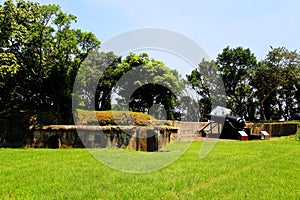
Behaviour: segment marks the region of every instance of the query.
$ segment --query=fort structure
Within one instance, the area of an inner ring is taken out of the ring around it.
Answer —
[[[171,126],[163,126],[159,125],[147,126],[102,126],[82,125],[78,126],[74,125],[54,125],[34,127],[35,126],[30,127],[31,136],[26,141],[26,147],[33,148],[87,148],[105,148],[110,147],[123,148],[140,151],[146,151],[151,152],[159,150],[174,140],[187,141],[204,138],[206,137],[219,138],[222,128],[221,124],[217,124],[206,122],[176,122]],[[246,123],[245,127],[249,139],[263,139],[266,137],[262,134],[268,133],[270,137],[275,136],[285,136],[295,134],[298,128],[297,124],[276,123],[262,124]],[[206,130],[209,135],[203,135],[201,131]],[[242,138],[227,138],[230,139],[243,139]]]

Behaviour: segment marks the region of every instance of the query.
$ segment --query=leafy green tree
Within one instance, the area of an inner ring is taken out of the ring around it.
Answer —
[[[295,51],[290,51],[284,48],[277,48],[272,51],[278,57],[275,61],[279,66],[280,64],[280,69],[282,76],[280,81],[280,85],[277,92],[277,101],[276,101],[278,109],[278,117],[284,117],[285,120],[288,120],[290,118],[294,118],[297,113],[300,113],[298,108],[297,108],[300,104],[296,97],[297,90],[297,86],[299,81],[299,76],[300,58],[299,54]]]
[[[143,113],[147,112],[147,113],[152,115],[158,119],[175,119],[176,115],[175,111],[174,111],[176,104],[176,97],[169,88],[159,84],[147,84],[138,88],[132,95],[129,100],[129,106],[130,110],[137,112],[143,112]]]
[[[247,119],[252,119],[253,112],[248,112],[251,110],[247,107],[253,107],[253,105],[248,103],[254,98],[252,88],[249,84],[252,70],[256,67],[257,63],[256,58],[250,49],[245,49],[241,47],[233,48],[226,47],[222,52],[217,58],[217,62],[219,66],[218,70],[221,75],[223,79],[224,84],[227,97],[227,101],[228,107],[240,116],[244,117]]]
[[[297,106],[296,105],[294,110],[293,110],[291,115],[292,119],[295,119],[300,120],[300,105],[299,107],[300,103],[300,66],[298,66],[295,73],[296,73],[296,76],[295,77],[297,81],[296,82],[296,86],[295,84],[296,89],[295,94],[295,103]]]
[[[119,69],[117,70],[121,61],[121,57],[116,56],[113,52],[103,53],[105,52],[99,52],[99,49],[95,49],[94,51],[90,52],[88,56],[82,64],[78,72],[77,77],[77,90],[75,94],[74,98],[77,98],[77,102],[78,106],[84,109],[109,110],[111,109],[111,93],[112,89],[116,82],[124,72]]]
[[[111,52],[108,53],[100,52],[99,49],[90,53],[83,63],[78,73],[77,80],[77,94],[73,94],[77,99],[75,103],[85,109],[108,110],[114,109],[123,110],[130,110],[138,112],[150,113],[151,108],[158,107],[165,111],[167,119],[173,119],[179,116],[175,111],[177,103],[177,97],[175,93],[179,95],[183,85],[177,71],[171,70],[167,67],[162,62],[152,59],[145,53],[138,55],[131,53],[123,59],[115,55]],[[117,94],[116,98],[112,99],[112,94]],[[155,112],[161,116],[163,112]]]
[[[199,96],[198,95],[198,100],[200,112],[200,117],[203,118],[212,111],[212,103],[216,104],[214,105],[224,106],[222,100],[225,97],[221,95],[225,93],[222,90],[224,86],[218,79],[218,66],[216,62],[214,61],[209,61],[201,60],[203,61],[199,64],[197,69],[193,70],[191,74],[187,75],[187,79],[192,88]]]
[[[112,108],[111,100],[112,98],[112,92],[117,82],[130,68],[130,66],[125,66],[121,64],[121,60],[122,58],[115,55],[114,56],[111,52],[109,59],[110,62],[108,66],[105,70],[98,83],[96,91],[96,110],[111,110]]]
[[[88,32],[83,32],[79,29],[72,29],[71,24],[77,21],[74,15],[64,13],[58,6],[54,5],[42,6],[35,2],[17,1],[16,5],[13,1],[7,0],[0,7],[0,59],[1,67],[0,94],[0,105],[1,109],[11,110],[20,109],[40,109],[45,108],[54,110],[61,114],[61,119],[70,122],[72,89],[76,74],[80,65],[91,50],[100,44],[93,34]]]
[[[124,59],[120,65],[121,72],[126,68],[127,73],[119,80],[113,90],[120,96],[117,100],[119,105],[128,105],[130,110],[149,113],[153,105],[159,105],[163,107],[166,113],[166,118],[171,120],[179,117],[178,113],[176,113],[175,109],[178,104],[178,100],[184,87],[184,82],[177,71],[169,69],[163,62],[152,59],[145,53],[138,55],[131,53]]]
[[[299,92],[299,74],[300,58],[299,54],[295,51],[290,51],[283,47],[275,48],[271,48],[266,58],[258,65],[254,71],[252,78],[251,85],[255,88],[260,107],[260,114],[263,120],[268,120],[272,118],[277,118],[285,117],[285,119],[292,118],[296,115],[299,110],[299,99],[297,99],[297,95]]]

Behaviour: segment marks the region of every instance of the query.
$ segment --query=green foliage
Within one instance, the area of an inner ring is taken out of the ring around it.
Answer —
[[[99,49],[92,50],[82,64],[78,72],[77,77],[75,88],[76,88],[74,95],[75,100],[73,104],[77,105],[83,109],[107,110],[111,110],[111,94],[113,86],[114,86],[119,78],[124,74],[126,70],[121,68],[119,64],[121,58],[117,56],[112,52],[105,53],[103,52],[99,52]]]
[[[251,53],[250,49],[245,49],[241,47],[233,48],[226,47],[217,57],[216,61],[211,61],[209,62],[204,60],[198,65],[198,69],[194,70],[190,75],[187,75],[188,80],[192,87],[200,96],[199,102],[202,115],[202,117],[206,114],[210,113],[211,109],[211,102],[218,102],[217,105],[222,105],[222,100],[227,102],[227,106],[240,116],[250,120],[254,120],[255,108],[256,105],[249,100],[254,98],[252,88],[249,84],[252,71],[257,63],[256,59],[253,53]],[[227,99],[221,96],[223,87],[224,87]],[[216,78],[220,75],[223,81],[222,83]]]
[[[177,113],[175,112],[175,108],[178,104],[178,100],[181,96],[184,88],[184,82],[177,71],[169,69],[163,62],[152,59],[145,53],[138,55],[131,53],[122,61],[121,66],[129,71],[126,76],[119,81],[115,88],[121,98],[117,99],[120,105],[129,105],[129,109],[136,112],[150,113],[152,106],[157,105],[162,106],[166,113],[165,119],[172,120],[177,119]],[[135,93],[130,94],[131,90]],[[160,115],[158,112],[157,114],[158,118]]]
[[[240,47],[234,48],[226,47],[217,57],[215,61],[208,62],[203,60],[196,69],[187,78],[189,83],[199,96],[200,111],[195,109],[195,100],[183,95],[185,84],[177,71],[169,69],[164,63],[151,58],[145,53],[138,55],[132,53],[122,59],[112,52],[106,53],[99,53],[100,42],[92,33],[72,28],[77,19],[74,15],[65,13],[56,5],[47,5],[43,6],[36,2],[22,0],[18,1],[7,0],[0,4],[0,111],[31,110],[49,110],[54,116],[49,119],[52,123],[54,117],[61,123],[67,124],[72,123],[71,106],[72,97],[74,97],[74,103],[83,109],[108,110],[114,109],[111,104],[113,92],[118,93],[117,108],[123,110],[130,110],[148,113],[154,110],[159,111],[155,114],[159,118],[164,115],[163,109],[167,119],[179,119],[181,115],[179,105],[191,110],[196,115],[188,114],[191,119],[198,119],[199,112],[202,117],[212,109],[212,102],[222,103],[224,98],[220,85],[224,83],[225,90],[227,97],[226,101],[229,108],[239,115],[251,121],[258,117],[263,120],[278,119],[283,117],[287,119],[300,119],[300,54],[296,51],[291,51],[283,47],[271,48],[265,59],[258,63],[254,55],[250,50]],[[78,73],[78,82],[79,92],[74,95],[73,90],[75,78]],[[214,77],[221,75],[223,79],[223,83],[218,82]],[[78,72],[80,65],[84,68]],[[39,118],[44,123],[46,119]]]
[[[221,95],[224,94],[223,88],[223,84],[219,82],[218,77],[220,76],[217,74],[218,70],[218,66],[216,62],[214,61],[210,61],[201,60],[203,61],[199,64],[197,69],[193,70],[191,74],[187,76],[188,83],[192,86],[193,90],[199,95],[199,100],[198,102],[200,106],[201,119],[212,111],[212,102],[213,102],[218,105],[222,105],[222,101],[226,101],[224,99],[225,97]]]
[[[0,147],[23,147],[25,143],[25,139],[31,137],[28,128],[31,124],[34,113],[33,111],[17,111],[13,112],[1,112],[0,115]]]
[[[227,46],[222,52],[222,53],[218,55],[217,60],[218,65],[219,69],[218,70],[222,76],[227,97],[227,104],[229,108],[235,111],[238,115],[247,119],[253,120],[254,117],[251,108],[254,109],[255,105],[249,104],[249,99],[253,99],[253,93],[252,89],[249,85],[251,72],[257,64],[256,58],[250,49],[246,49],[239,47],[231,49]]]
[[[214,71],[222,76],[227,98],[227,106],[240,116],[249,121],[253,121],[259,118],[264,121],[282,119],[300,119],[300,110],[299,106],[300,98],[300,56],[298,52],[294,51],[290,51],[283,47],[276,48],[272,48],[265,59],[257,63],[255,56],[251,53],[250,49],[246,49],[239,47],[233,49],[226,47],[221,54],[219,54],[215,62],[202,61],[199,65],[198,69],[193,71],[187,78],[192,87],[200,96],[199,104],[203,114],[210,113],[210,106],[213,99],[211,99],[213,92],[220,93],[214,85],[215,75],[208,74],[206,71],[211,71],[212,67],[217,69]]]
[[[268,53],[267,58],[260,63],[255,69],[253,73],[252,79],[250,83],[256,90],[256,95],[259,100],[260,109],[260,113],[263,119],[267,120],[273,117],[278,119],[284,117],[287,119],[287,117],[293,118],[300,113],[299,106],[299,99],[297,95],[299,92],[299,83],[300,55],[294,51],[290,51],[285,48],[271,48],[270,52]],[[278,109],[276,110],[276,106]]]
[[[54,110],[48,109],[40,109],[36,110],[32,110],[10,111],[4,111],[0,112],[0,147],[24,147],[26,139],[32,139],[32,132],[28,131],[30,126],[36,126],[51,125],[60,124],[61,121],[63,121],[61,113]]]
[[[15,5],[13,1],[5,1],[0,8],[0,65],[1,78],[0,81],[0,109],[12,110],[23,109],[50,108],[62,114],[65,123],[70,123],[71,102],[73,82],[79,66],[91,49],[99,45],[99,42],[92,33],[87,33],[77,29],[72,29],[71,24],[77,21],[74,15],[64,13],[59,7],[54,5],[42,6],[35,2],[16,1]]]
[[[184,83],[177,71],[169,69],[163,62],[152,59],[145,53],[138,55],[131,53],[123,59],[113,54],[113,52],[105,53],[96,50],[91,52],[82,65],[79,71],[76,84],[75,104],[80,108],[93,110],[93,109],[102,111],[114,109],[125,110],[131,110],[137,112],[149,113],[150,109],[154,105],[163,106],[166,111],[167,119],[176,119],[175,107],[177,104],[177,98],[179,97],[184,86]],[[111,102],[113,92],[118,95],[117,100],[117,105],[112,108]]]

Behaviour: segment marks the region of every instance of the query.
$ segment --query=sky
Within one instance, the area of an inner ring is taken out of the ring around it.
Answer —
[[[211,59],[215,59],[220,52],[227,46],[234,48],[240,46],[251,49],[259,61],[264,59],[271,46],[276,47],[284,46],[290,50],[300,50],[300,0],[243,0],[150,0],[152,1],[123,0],[37,0],[42,4],[56,4],[60,5],[63,11],[77,16],[78,20],[75,26],[85,31],[92,31],[100,41],[104,42],[119,34],[136,29],[143,28],[158,28],[171,30],[184,35],[192,40],[202,47]],[[173,57],[164,55],[161,59],[165,58],[164,62],[176,65],[182,65],[184,61]],[[156,57],[160,54],[154,53]]]

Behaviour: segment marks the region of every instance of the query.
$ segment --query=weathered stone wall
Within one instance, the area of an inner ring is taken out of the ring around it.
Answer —
[[[46,126],[44,127],[31,127],[33,138],[27,140],[26,147],[39,148],[57,148],[66,147],[81,148],[85,147],[90,148],[100,148],[111,147],[126,148],[141,151],[156,151],[164,147],[164,145],[169,143],[177,137],[177,128],[171,127],[141,127],[129,126],[125,127],[111,126],[106,126],[100,127],[90,126]]]
[[[178,136],[177,136],[179,140],[184,140],[182,141],[191,140],[195,139],[195,137],[199,136],[199,132],[202,128],[208,124],[207,122],[178,122],[174,125],[177,127],[178,127]]]
[[[247,134],[249,134],[253,136],[261,136],[261,131],[267,131],[270,135],[271,136],[286,136],[296,134],[298,129],[298,125],[296,124],[290,123],[267,123],[263,124],[253,123],[246,123],[245,129],[246,128],[250,130],[246,130]],[[199,130],[200,130],[207,125],[207,122],[179,122],[175,125],[178,127],[178,138],[184,140],[191,140],[196,137],[198,133],[199,135]],[[216,133],[220,130],[217,130],[218,126],[213,126],[212,133]],[[211,126],[209,126],[205,129],[207,129],[211,128]]]
[[[249,128],[250,130],[250,134],[258,136],[261,135],[261,131],[266,131],[268,132],[270,136],[285,136],[292,135],[296,133],[297,133],[298,127],[298,125],[297,124],[279,123],[270,123],[260,124],[250,123],[246,123],[246,128]]]
[[[84,147],[76,131],[72,130],[36,130],[32,131],[33,134],[33,138],[28,138],[26,142],[26,147],[37,148],[56,148],[56,144],[60,147],[72,147],[79,148]]]
[[[156,151],[162,148],[176,138],[180,140],[192,140],[196,137],[200,137],[199,131],[208,124],[206,122],[176,122],[175,127],[167,126],[126,126],[122,127],[118,126],[65,126],[59,125],[39,127],[31,127],[30,130],[31,134],[27,134],[26,143],[26,147],[37,148],[58,148],[62,147],[85,148],[83,147],[92,148],[98,148],[113,147],[126,148],[141,151]],[[298,128],[298,124],[274,123],[259,124],[251,123],[247,123],[245,127],[249,129],[250,136],[256,137],[261,135],[261,131],[267,131],[272,136],[288,136],[296,133]]]

